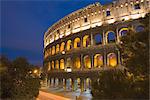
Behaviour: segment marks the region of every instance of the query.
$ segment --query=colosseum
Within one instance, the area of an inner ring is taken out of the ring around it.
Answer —
[[[144,29],[144,26],[140,23],[138,19],[145,16],[146,14],[150,12],[150,4],[149,0],[117,0],[112,3],[106,5],[102,5],[98,2],[87,6],[71,13],[58,21],[48,28],[44,35],[44,66],[48,75],[48,86],[53,87],[61,87],[65,90],[69,90],[73,91],[80,90],[81,93],[87,90],[90,90],[91,86],[92,79],[97,77],[100,71],[107,70],[115,68],[118,69],[124,69],[122,62],[121,53],[118,48],[118,46],[121,42],[120,37],[124,36],[129,29],[132,29],[138,32]]]

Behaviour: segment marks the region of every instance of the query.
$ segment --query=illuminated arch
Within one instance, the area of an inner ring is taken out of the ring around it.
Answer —
[[[48,71],[52,70],[51,69],[51,66],[49,61],[48,63]]]
[[[57,44],[56,47],[56,53],[60,52],[59,51],[59,44]]]
[[[107,39],[106,38],[107,42],[107,43],[111,43],[116,41],[116,37],[114,32],[112,31],[110,31],[106,33]]]
[[[85,55],[87,56],[84,56],[84,64],[85,68],[91,68],[91,60],[89,55]]]
[[[80,57],[77,57],[76,56],[74,65],[76,69],[80,69],[81,66]]]
[[[64,52],[65,47],[65,43],[63,42],[62,41],[60,48],[61,53],[63,50]]]
[[[89,35],[85,35],[83,38],[83,47],[89,47],[90,45],[90,39]]]
[[[90,78],[86,78],[85,80],[86,84],[86,88],[90,89],[91,83],[91,79]]]
[[[55,53],[55,46],[52,46],[52,55],[56,54]]]
[[[123,29],[122,27],[119,31],[119,36],[122,37],[120,36],[125,36],[127,33],[129,29],[125,27]]]
[[[74,48],[80,47],[80,38],[75,38],[74,41]]]
[[[97,34],[94,36],[95,44],[97,45],[102,44],[102,35],[101,34]]]
[[[82,79],[78,78],[75,80],[77,89],[79,89],[81,87],[80,83],[81,85],[81,80]]]
[[[67,50],[70,50],[72,45],[71,46],[71,42],[73,41],[69,40],[67,42]]]
[[[56,68],[55,67],[54,61],[52,61],[51,65],[52,63],[52,69]]]
[[[65,64],[64,63],[64,59],[61,59],[60,62],[60,69],[64,69]]]
[[[59,62],[60,61],[56,60],[55,65],[55,69],[59,69]]]
[[[94,57],[94,67],[102,67],[103,65],[103,56],[100,54],[96,54]]]
[[[135,28],[136,32],[141,32],[145,30],[143,29],[145,29],[143,25],[139,25]]]
[[[108,58],[107,63],[108,66],[113,67],[117,66],[117,57],[115,53],[109,53],[107,56],[107,60]]]

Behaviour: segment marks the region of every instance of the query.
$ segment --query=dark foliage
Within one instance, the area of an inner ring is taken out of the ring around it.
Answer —
[[[39,89],[40,85],[40,82],[38,77],[32,77],[31,73],[30,75],[29,73],[31,69],[30,65],[25,58],[20,58],[22,57],[17,58],[12,62],[7,59],[7,58],[2,56],[0,59],[0,75],[1,87],[1,91],[0,93],[1,99],[6,99],[19,100],[26,99],[24,100],[29,100],[34,98],[38,96]]]

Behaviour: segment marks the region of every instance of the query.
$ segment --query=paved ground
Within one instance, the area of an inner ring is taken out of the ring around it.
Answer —
[[[90,90],[84,91],[86,92],[81,93],[80,90],[77,90],[73,92],[71,90],[67,89],[67,91],[63,91],[65,90],[61,87],[50,88],[46,87],[42,87],[40,93],[42,92],[46,92],[54,95],[66,98],[67,99],[58,99],[54,98],[48,99],[42,99],[42,96],[46,96],[49,94],[45,95],[43,95],[43,94],[39,96],[40,98],[38,99],[43,100],[68,100],[68,98],[71,100],[91,100],[92,99],[92,95],[90,94]],[[46,98],[48,97],[44,97]]]
[[[57,95],[54,94],[41,91],[39,91],[39,95],[37,99],[38,100],[71,100],[71,99]]]

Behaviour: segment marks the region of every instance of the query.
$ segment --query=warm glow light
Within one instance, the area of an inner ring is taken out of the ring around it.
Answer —
[[[65,54],[65,51],[62,51],[62,54]]]
[[[71,68],[67,68],[66,70],[67,72],[71,72],[73,70]]]
[[[108,56],[108,65],[114,67],[117,65],[117,59],[115,54],[114,53],[110,53]]]
[[[64,59],[61,59],[60,62],[60,69],[64,69]]]
[[[74,43],[74,48],[75,48],[79,47],[80,43],[80,38],[75,38]]]
[[[61,53],[64,49],[65,44],[66,43],[62,42],[60,48]]]
[[[67,50],[70,50],[71,48],[71,40],[68,40],[67,43]]]
[[[103,58],[100,54],[96,54],[94,57],[94,67],[99,67],[103,65]]]
[[[51,68],[50,67],[50,61],[48,64],[48,72]]]
[[[78,70],[81,66],[80,58],[78,57],[76,58],[75,59],[75,66]]]
[[[54,61],[52,61],[52,69],[54,69]]]
[[[53,46],[52,49],[52,55],[56,54],[55,53],[55,46]]]
[[[56,60],[56,65],[55,63],[56,69],[59,69],[59,62],[60,61]]]
[[[56,47],[56,53],[60,52],[59,51],[59,44],[57,44]]]
[[[35,75],[38,71],[36,68],[34,71]]]
[[[88,43],[90,42],[89,35],[85,35],[83,38],[83,47],[86,47],[90,45]]]
[[[85,68],[91,68],[91,61],[89,56],[88,55],[84,57],[84,64]]]

